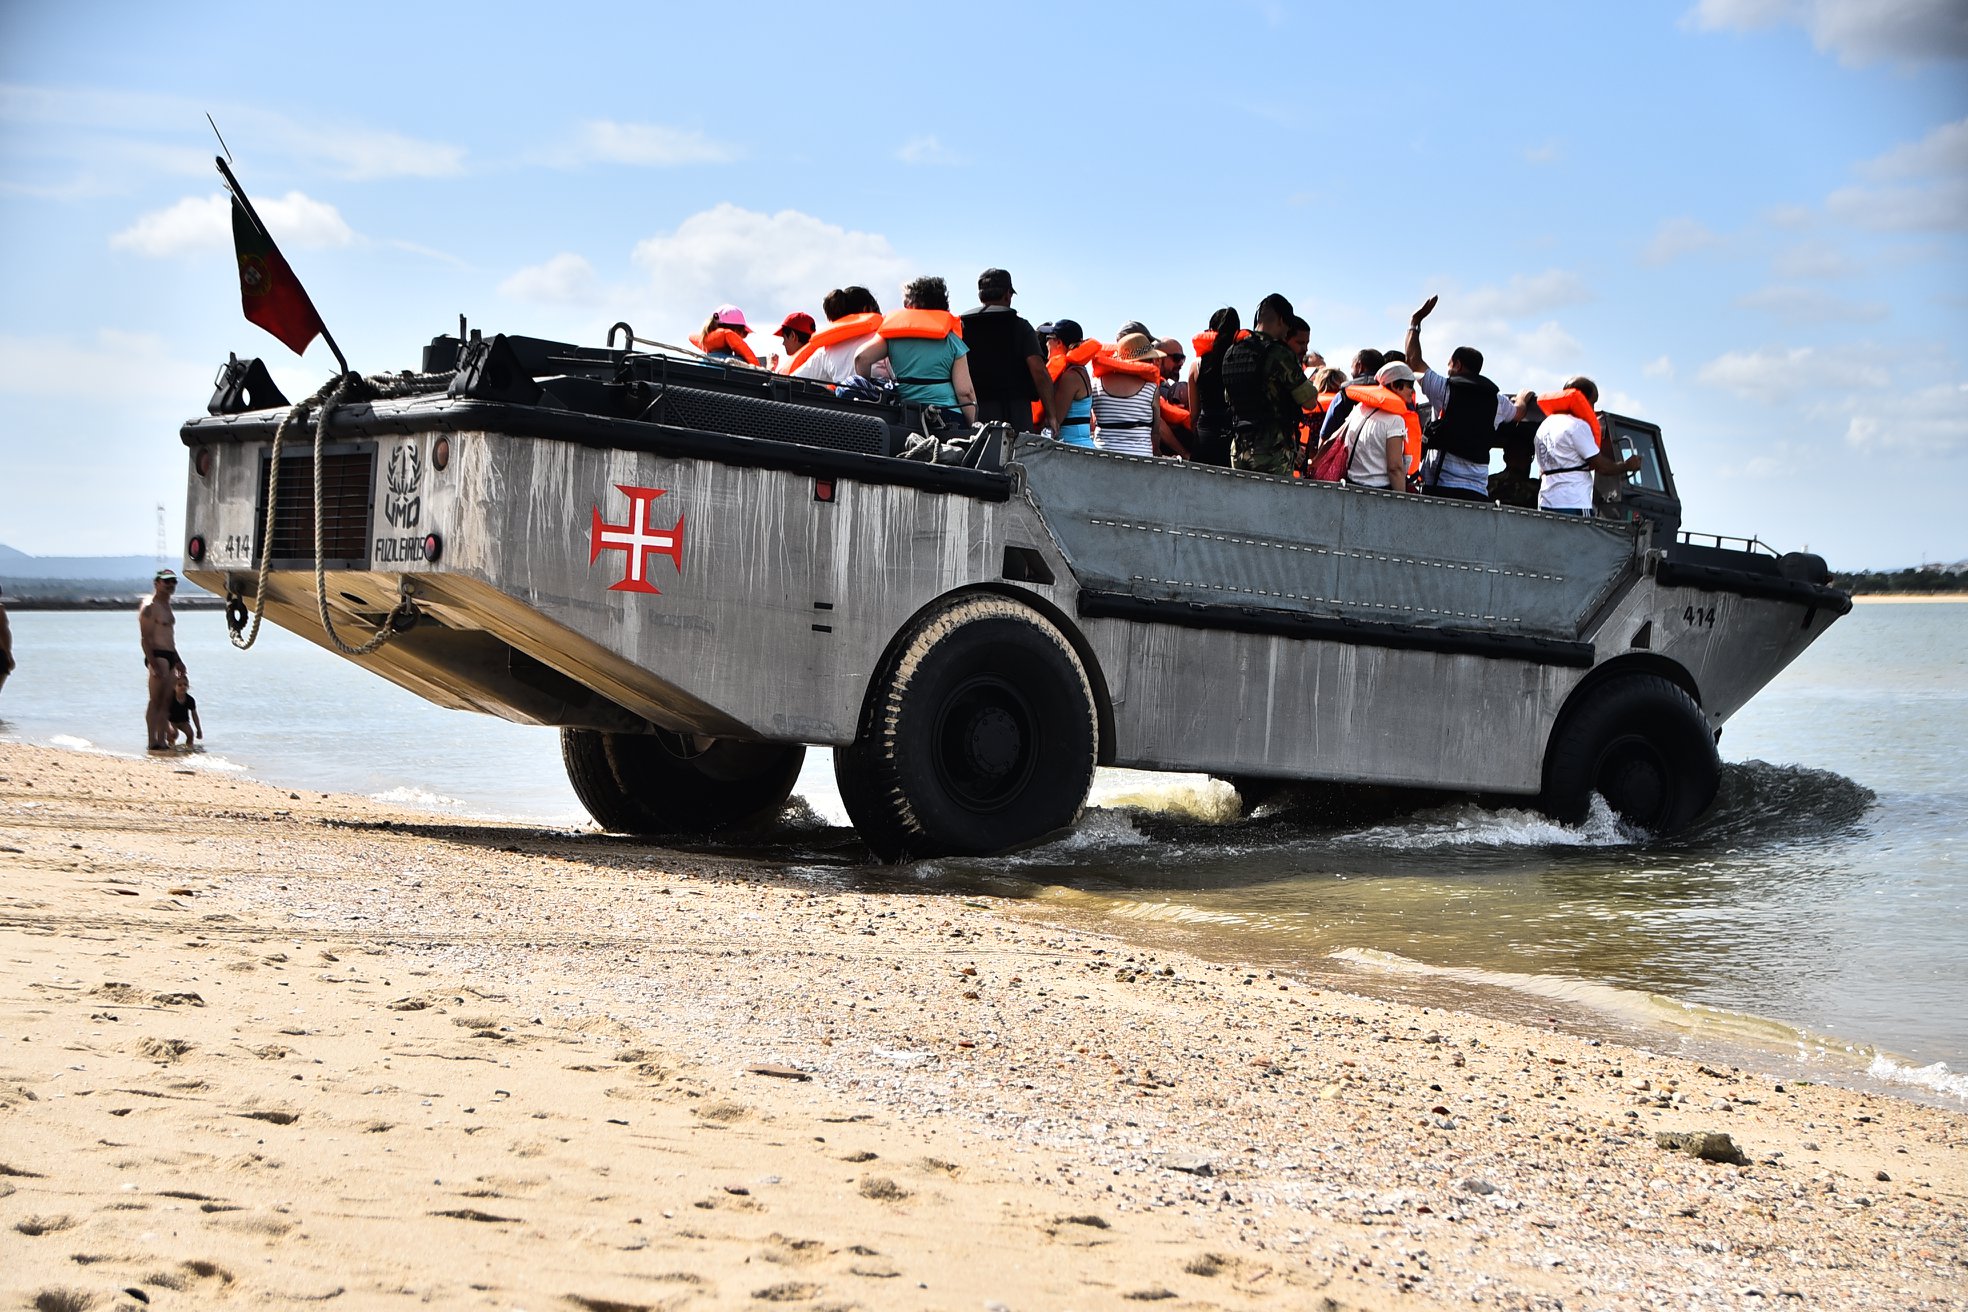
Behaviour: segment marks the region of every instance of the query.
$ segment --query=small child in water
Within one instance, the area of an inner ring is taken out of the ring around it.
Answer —
[[[192,743],[194,727],[198,740],[203,738],[202,722],[199,718],[195,699],[190,693],[187,673],[181,665],[175,673],[172,694],[172,701],[168,714],[169,743],[174,745],[181,734],[187,747]]]

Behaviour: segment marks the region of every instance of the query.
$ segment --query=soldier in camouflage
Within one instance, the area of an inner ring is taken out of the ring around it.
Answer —
[[[1286,343],[1295,314],[1286,297],[1273,293],[1258,305],[1253,334],[1229,348],[1222,365],[1223,388],[1232,416],[1232,467],[1288,477],[1293,473],[1299,447],[1298,432],[1304,407],[1317,403],[1317,388],[1304,374],[1298,354]]]

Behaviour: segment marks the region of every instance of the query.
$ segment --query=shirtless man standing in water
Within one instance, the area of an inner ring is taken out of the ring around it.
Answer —
[[[175,648],[175,617],[170,603],[178,580],[173,570],[163,569],[155,573],[153,595],[141,604],[139,611],[140,639],[148,680],[148,702],[145,716],[149,750],[166,750],[172,745],[169,721],[174,674],[184,666]]]

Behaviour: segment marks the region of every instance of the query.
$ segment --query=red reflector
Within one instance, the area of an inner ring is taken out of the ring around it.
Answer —
[[[442,540],[438,534],[432,533],[426,535],[423,541],[424,557],[425,562],[436,562],[442,554]]]
[[[814,497],[817,502],[833,502],[835,493],[835,482],[830,479],[818,479],[815,483]]]
[[[192,536],[187,543],[187,556],[194,562],[202,562],[206,553],[206,543],[202,536]]]

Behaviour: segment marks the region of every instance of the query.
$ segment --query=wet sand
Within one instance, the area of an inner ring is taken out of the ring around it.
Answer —
[[[1027,904],[888,881],[857,885],[769,864],[511,824],[448,824],[355,798],[274,789],[162,759],[137,761],[0,745],[0,1291],[18,1306],[75,1307],[841,1308],[1782,1308],[1958,1308],[1968,1276],[1968,1115],[1873,1094],[1799,1084],[1512,1023],[1358,997],[1059,924]],[[1703,1161],[1657,1144],[1661,1131],[1724,1131],[1747,1157],[1741,1166]]]

